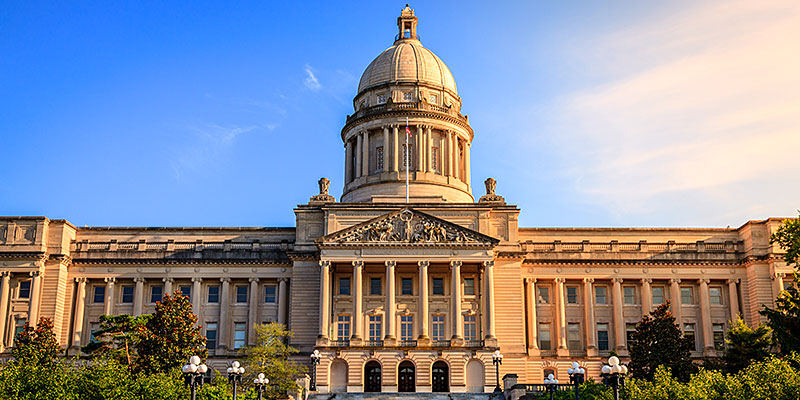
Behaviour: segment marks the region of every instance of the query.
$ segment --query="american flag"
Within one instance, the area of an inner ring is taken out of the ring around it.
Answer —
[[[410,138],[411,135],[411,131],[409,127],[407,125],[406,127],[406,132]]]

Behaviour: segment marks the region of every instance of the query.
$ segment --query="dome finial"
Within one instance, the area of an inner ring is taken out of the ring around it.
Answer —
[[[397,20],[397,24],[399,29],[399,33],[395,40],[408,39],[419,39],[417,35],[417,18],[414,14],[414,10],[410,8],[409,4],[406,4],[406,7],[402,10],[400,15]]]

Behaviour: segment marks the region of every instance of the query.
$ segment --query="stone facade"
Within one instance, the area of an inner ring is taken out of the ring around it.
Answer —
[[[287,324],[304,363],[315,348],[324,355],[315,373],[319,391],[419,391],[479,392],[496,385],[490,354],[497,348],[505,355],[500,374],[517,373],[520,382],[539,383],[550,371],[563,380],[572,361],[577,359],[595,378],[611,349],[626,357],[629,327],[655,306],[669,299],[683,331],[695,337],[695,357],[715,356],[730,319],[740,315],[750,324],[760,321],[760,305],[772,305],[792,269],[783,264],[781,250],[768,243],[781,219],[750,221],[737,228],[706,229],[662,228],[518,228],[519,209],[497,194],[494,178],[486,181],[486,194],[475,203],[470,186],[469,148],[473,135],[448,68],[418,41],[414,12],[407,7],[398,19],[397,41],[367,68],[342,134],[346,151],[344,192],[341,203],[328,194],[330,180],[320,179],[320,193],[295,208],[295,228],[134,228],[76,227],[67,221],[36,217],[0,217],[0,348],[7,357],[15,333],[25,322],[52,317],[59,342],[73,355],[88,342],[101,314],[147,314],[164,293],[180,291],[190,296],[210,347],[209,365],[222,370],[240,347],[253,342],[253,324],[274,321]],[[407,136],[411,162],[407,173],[402,159]],[[411,190],[406,204],[406,176]]]

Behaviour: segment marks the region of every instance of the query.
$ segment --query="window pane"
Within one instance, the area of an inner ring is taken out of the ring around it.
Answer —
[[[402,292],[400,292],[404,295],[413,295],[413,279],[411,278],[402,278],[401,281],[401,288]]]
[[[247,303],[248,301],[248,288],[249,287],[241,285],[243,286],[236,286],[236,302],[239,303]]]
[[[571,350],[580,350],[582,346],[581,345],[581,340],[580,327],[578,323],[569,323],[568,326],[567,338],[568,340],[568,348]]]
[[[234,349],[242,348],[245,344],[246,330],[246,323],[240,322],[236,322],[234,325]]]
[[[31,282],[30,280],[25,280],[27,281],[23,281],[19,282],[19,293],[18,297],[21,298],[30,298]]]
[[[432,330],[432,336],[433,340],[444,340],[445,335],[444,331],[445,327],[445,317],[441,315],[434,315],[432,318],[433,323]]]
[[[473,278],[465,278],[464,281],[464,295],[475,295],[475,279]]]
[[[604,324],[598,324],[597,326],[598,346],[598,350],[603,351],[608,351],[609,340],[608,329],[608,324],[602,323]]]
[[[464,335],[465,340],[473,340],[471,341],[477,340],[477,332],[476,315],[466,315],[464,317],[465,333],[465,337]]]
[[[208,291],[208,297],[207,302],[210,303],[218,303],[219,301],[219,286],[209,286]]]
[[[265,288],[265,303],[276,303],[276,297],[277,287],[274,285],[267,285]]]
[[[217,323],[207,323],[206,327],[207,349],[215,349],[217,346]]]
[[[578,288],[576,287],[568,287],[566,288],[567,294],[567,303],[570,304],[578,304]]]
[[[163,288],[162,286],[152,286],[151,289],[151,293],[150,302],[153,303],[159,302],[162,300]]]
[[[369,341],[376,341],[381,340],[382,336],[382,316],[378,315],[370,315],[369,318]]]
[[[631,343],[632,341],[632,335],[635,333],[636,329],[636,323],[626,323],[626,339],[627,343]]]
[[[381,279],[379,278],[370,278],[370,294],[373,295],[381,295]]]
[[[605,304],[607,303],[606,296],[607,296],[606,291],[606,287],[600,286],[596,287],[595,288],[595,300],[596,304]]]
[[[546,286],[544,287],[539,286],[541,287],[538,287],[539,295],[539,304],[550,304],[549,287]]]
[[[436,295],[444,295],[444,289],[443,278],[433,278],[433,294]]]
[[[407,341],[408,340],[413,340],[413,316],[401,316],[401,340]]]
[[[132,286],[123,286],[122,289],[122,296],[121,303],[133,303],[134,291],[134,287]]]
[[[721,288],[719,287],[710,287],[709,289],[710,299],[710,303],[713,305],[721,305],[722,303],[722,299]]]
[[[692,288],[690,287],[681,287],[681,300],[682,304],[693,304]]]
[[[623,288],[624,296],[624,304],[635,304],[635,287],[629,286],[627,286]]]
[[[93,303],[104,303],[105,297],[105,286],[94,286],[93,289]]]
[[[184,296],[189,298],[191,301],[191,286],[180,286],[179,289],[180,293]]]
[[[724,324],[713,324],[713,335],[714,345],[715,349],[719,350],[724,348]]]
[[[338,340],[349,340],[350,336],[350,315],[339,315],[337,319],[337,334]]]
[[[350,295],[351,291],[350,277],[344,277],[339,279],[339,294],[342,295]]]
[[[662,287],[653,287],[652,290],[652,300],[654,305],[659,305],[664,303],[664,288]]]
[[[692,344],[692,351],[696,351],[697,346],[696,343],[695,326],[694,324],[690,324],[686,323],[688,324],[684,324],[684,331],[683,333],[685,338],[688,338]]]
[[[541,350],[551,350],[551,340],[550,323],[539,323],[539,346]]]

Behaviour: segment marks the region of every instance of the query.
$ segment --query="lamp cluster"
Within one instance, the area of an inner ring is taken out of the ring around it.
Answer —
[[[613,356],[608,359],[608,364],[602,367],[602,374],[627,374],[628,370],[627,366],[620,363],[619,357]]]
[[[567,372],[571,376],[575,374],[580,375],[584,375],[585,373],[585,369],[581,367],[577,361],[573,361],[571,368],[569,368]]]
[[[547,385],[553,384],[557,384],[560,382],[555,377],[553,374],[549,374],[544,380],[544,384]]]
[[[245,368],[240,366],[242,365],[237,361],[233,361],[230,367],[228,367],[226,371],[229,375],[232,374],[236,374],[240,375],[245,373]]]

